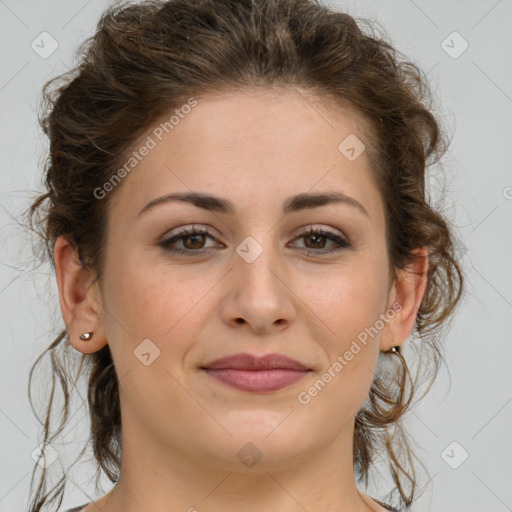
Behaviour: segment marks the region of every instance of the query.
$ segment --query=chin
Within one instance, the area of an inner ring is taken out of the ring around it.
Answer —
[[[213,435],[209,444],[203,431],[202,446],[195,449],[203,450],[202,455],[207,451],[209,460],[214,460],[214,464],[228,471],[248,473],[283,470],[300,463],[309,451],[314,452],[317,447],[307,441],[322,439],[317,435],[310,434],[306,428],[299,429],[292,423],[287,424],[286,414],[281,413],[277,422],[275,413],[266,415],[260,411],[253,413],[243,414],[244,418],[232,418],[232,421],[219,421],[233,437],[223,430]]]

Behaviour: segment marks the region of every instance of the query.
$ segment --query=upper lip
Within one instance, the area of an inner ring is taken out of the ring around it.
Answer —
[[[225,369],[248,370],[259,370],[286,369],[300,371],[306,371],[310,369],[298,361],[281,354],[274,353],[261,356],[256,356],[246,353],[241,353],[217,359],[201,367],[207,369]]]

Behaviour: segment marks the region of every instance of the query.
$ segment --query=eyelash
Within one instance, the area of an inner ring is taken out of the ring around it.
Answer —
[[[193,235],[204,235],[214,239],[205,228],[186,228],[159,244],[161,246],[167,251],[177,255],[195,256],[204,254],[207,250],[189,250],[170,248],[170,245],[175,242]],[[318,250],[306,248],[308,256],[311,252],[322,254],[327,254],[352,247],[352,244],[348,241],[334,234],[319,228],[308,228],[308,229],[295,238],[294,241],[304,237],[316,235],[323,236],[337,243],[339,247],[328,249],[320,249]]]

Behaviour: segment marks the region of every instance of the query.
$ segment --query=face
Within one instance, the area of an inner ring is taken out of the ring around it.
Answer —
[[[383,202],[371,174],[367,150],[357,156],[339,144],[351,135],[368,144],[363,124],[354,112],[330,107],[313,97],[287,91],[249,91],[232,95],[205,97],[160,140],[151,128],[134,150],[151,138],[155,144],[111,194],[108,218],[108,237],[102,283],[102,327],[111,350],[120,383],[123,430],[178,457],[197,460],[206,465],[243,469],[241,455],[263,453],[259,468],[293,465],[322,448],[350,443],[355,416],[369,392],[379,353],[379,342],[391,304]],[[276,353],[300,362],[306,370],[212,370],[211,361],[241,353],[258,357]],[[214,196],[217,200],[169,200],[147,205],[163,196],[180,193]],[[350,199],[329,202],[292,200],[300,194],[333,194]]]

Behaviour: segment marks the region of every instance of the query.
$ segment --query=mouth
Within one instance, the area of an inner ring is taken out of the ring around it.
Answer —
[[[262,357],[256,357],[249,354],[236,354],[210,362],[201,368],[207,375],[220,382],[235,389],[257,393],[263,393],[275,391],[292,385],[306,376],[312,370],[300,362],[280,354],[269,354]]]

